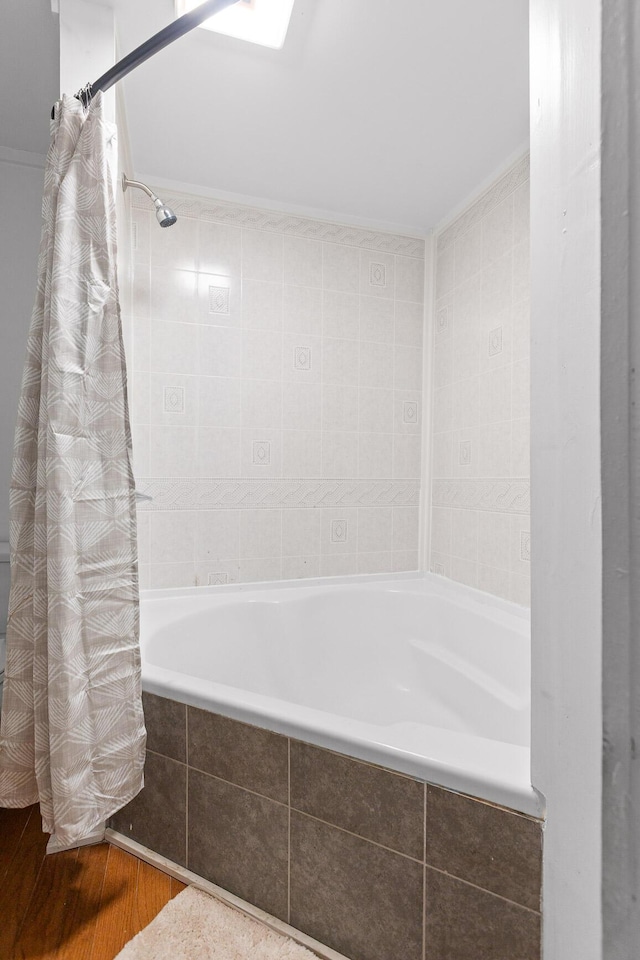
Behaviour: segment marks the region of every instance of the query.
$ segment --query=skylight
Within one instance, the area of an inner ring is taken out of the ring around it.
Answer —
[[[239,0],[236,3],[224,9],[208,20],[203,22],[200,26],[218,33],[280,50],[284,43],[291,16],[294,0]],[[176,0],[176,12],[179,17],[199,6],[203,0]]]

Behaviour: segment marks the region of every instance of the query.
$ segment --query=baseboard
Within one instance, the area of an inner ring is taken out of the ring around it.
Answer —
[[[322,960],[350,960],[348,958],[284,922],[218,886],[135,841],[107,827],[105,834],[105,840],[115,846],[126,851],[186,884],[198,888],[229,906],[263,924],[278,933],[291,939],[317,955]]]

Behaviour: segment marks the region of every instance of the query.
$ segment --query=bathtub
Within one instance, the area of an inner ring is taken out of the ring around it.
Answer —
[[[144,691],[273,731],[533,816],[543,815],[542,800],[530,783],[530,623],[528,610],[436,576],[404,574],[142,592],[141,637]]]

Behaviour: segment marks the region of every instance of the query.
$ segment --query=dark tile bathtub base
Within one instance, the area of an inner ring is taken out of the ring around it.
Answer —
[[[110,824],[112,828],[146,846],[167,858],[186,867],[186,799],[187,769],[185,765],[147,750],[145,768],[145,785],[142,791],[125,807],[112,818]]]
[[[288,841],[289,815],[287,807],[218,779],[189,769],[189,802],[188,865],[189,869],[284,921],[288,920]]]
[[[426,863],[493,893],[534,910],[540,910],[541,872],[541,830],[538,822],[498,807],[428,785],[427,790]]]
[[[291,740],[291,807],[419,860],[423,859],[424,841],[424,785],[420,782],[388,771],[299,741]]]
[[[353,960],[424,960],[453,960],[540,960],[540,902],[542,823],[524,815],[412,779],[401,774],[201,710],[145,694],[149,747],[145,791],[111,820],[115,829],[314,937]],[[187,765],[170,755],[181,755],[184,716]],[[163,757],[152,751],[160,746],[169,752]]]
[[[142,696],[145,719],[147,730],[147,749],[175,760],[185,763],[187,758],[186,713],[187,708],[184,704],[144,692]]]
[[[291,818],[291,924],[354,960],[386,960],[397,957],[407,960],[422,960],[423,865],[329,825],[292,811]]]
[[[425,899],[425,937],[426,949],[425,960],[532,960],[540,957],[540,914],[522,907],[427,867]]]
[[[281,735],[196,708],[188,707],[189,747],[189,765],[270,798],[284,803],[288,803],[288,739]]]

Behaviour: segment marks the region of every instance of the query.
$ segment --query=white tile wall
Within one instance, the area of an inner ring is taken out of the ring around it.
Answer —
[[[160,232],[148,207],[135,204],[132,214],[136,238],[131,312],[134,335],[131,387],[135,472],[141,483],[146,478],[282,478],[419,479],[422,396],[424,245],[417,241],[306,220],[301,226],[318,237],[328,234],[345,242],[288,235],[286,217],[245,210],[230,224],[230,208],[198,198],[168,199],[180,212],[177,225]],[[418,512],[412,507],[257,509],[201,509],[194,500],[193,509],[168,511],[151,508],[141,520],[145,539],[141,552],[142,583],[154,587],[416,569],[418,565]],[[343,535],[331,537],[337,521]]]
[[[520,161],[438,236],[437,247],[434,340],[432,477],[457,483],[483,478],[508,481],[513,478],[529,479],[529,199],[528,158]],[[522,557],[520,545],[529,535],[529,517],[493,509],[471,510],[460,507],[432,506],[430,568],[436,572],[522,604],[529,604],[530,556]]]

